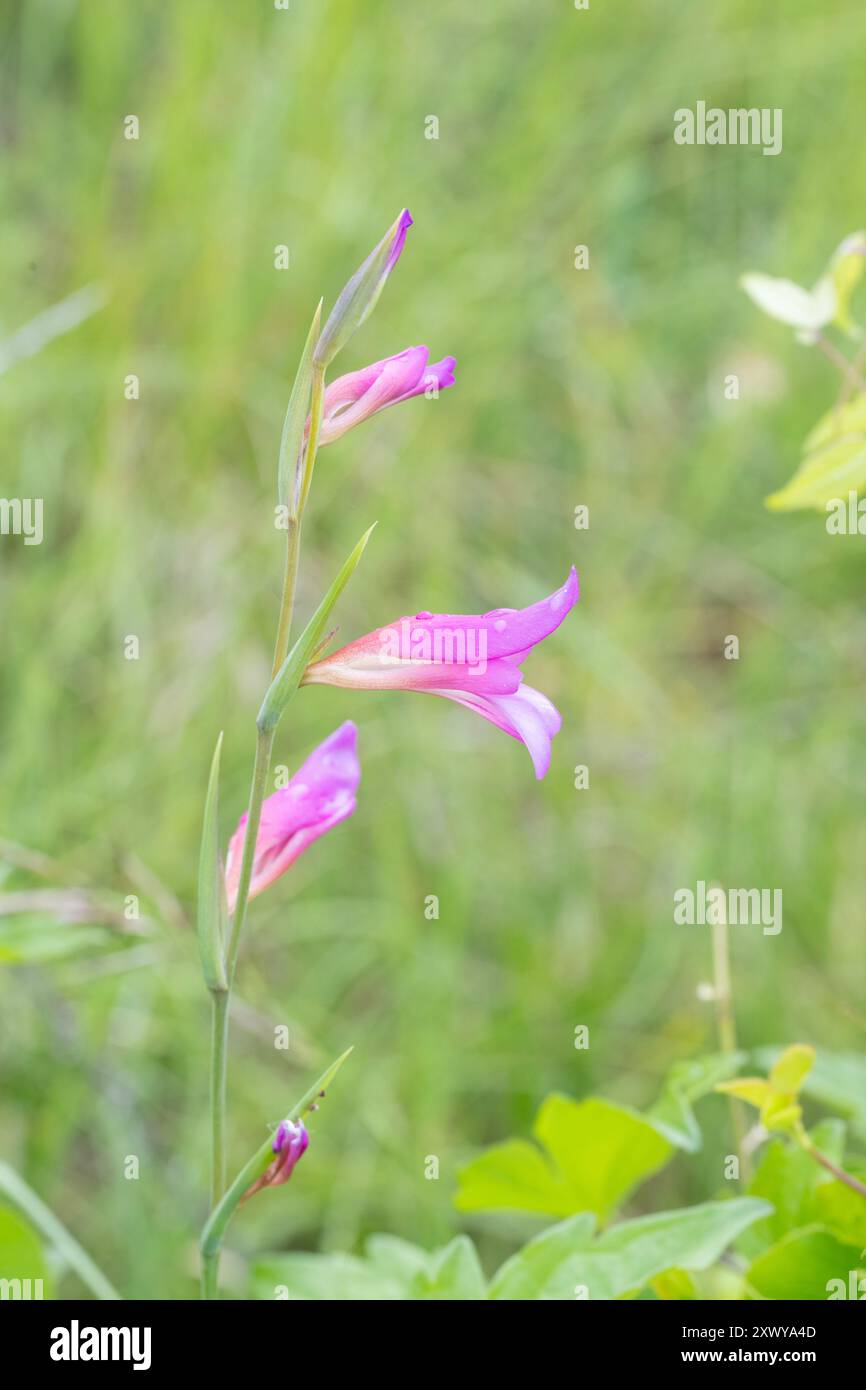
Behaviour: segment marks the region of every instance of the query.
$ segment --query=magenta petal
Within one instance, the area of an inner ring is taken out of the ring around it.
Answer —
[[[408,230],[413,224],[413,220],[408,209],[403,209],[399,218],[395,238],[388,257],[386,269],[386,275],[391,272],[402,252]]]
[[[578,600],[578,576],[573,566],[564,585],[550,596],[522,610],[498,609],[479,617],[421,612],[369,633],[309,667],[303,681],[355,689],[424,691],[458,701],[527,745],[538,779],[549,770],[551,741],[561,726],[560,715],[545,695],[523,682],[519,666],[535,646],[556,629]]]
[[[285,871],[311,843],[354,812],[355,796],[360,779],[360,767],[357,756],[357,729],[351,721],[347,721],[313,751],[286,785],[264,801],[254,857],[250,891],[251,898],[260,893]],[[226,884],[229,912],[235,909],[247,817],[244,813],[229,844],[226,866]]]
[[[319,439],[320,445],[332,443],[356,426],[383,409],[424,393],[433,385],[437,391],[454,385],[455,358],[449,357],[428,367],[429,349],[423,345],[411,347],[360,370],[337,379],[325,391],[322,422]]]
[[[542,779],[549,770],[552,739],[561,727],[561,717],[553,704],[540,692],[523,683],[514,695],[476,697],[465,693],[442,689],[431,692],[452,699],[479,714],[497,727],[525,744],[530,754],[537,779]]]

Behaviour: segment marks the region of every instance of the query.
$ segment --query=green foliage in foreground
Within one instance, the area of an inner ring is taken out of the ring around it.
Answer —
[[[473,1241],[463,1235],[432,1253],[389,1235],[369,1238],[364,1255],[265,1255],[252,1263],[250,1295],[259,1298],[394,1300],[398,1299],[614,1299],[644,1293],[668,1300],[777,1298],[806,1299],[859,1296],[861,1251],[866,1244],[866,1199],[819,1165],[809,1153],[788,1138],[770,1138],[742,1196],[605,1225],[624,1200],[673,1158],[677,1148],[662,1131],[681,1138],[680,1149],[693,1150],[701,1135],[690,1103],[720,1087],[742,1095],[755,1081],[722,1081],[743,1059],[718,1055],[675,1066],[660,1100],[644,1115],[595,1097],[579,1102],[554,1094],[542,1104],[533,1126],[534,1144],[516,1138],[486,1150],[462,1170],[456,1204],[464,1213],[505,1209],[567,1217],[531,1239],[486,1280]],[[767,1089],[789,1098],[802,1088],[812,1063],[811,1049],[795,1046],[773,1057]],[[827,1118],[806,1138],[835,1165],[845,1161],[845,1123]],[[845,1095],[845,1068],[828,1056],[824,1071],[839,1071]],[[673,1096],[679,1125],[670,1125]]]
[[[550,5],[299,0],[281,14],[273,6],[9,0],[0,14],[3,105],[2,340],[88,283],[108,295],[100,312],[0,375],[4,495],[45,498],[45,544],[27,548],[6,536],[0,555],[3,895],[0,923],[0,1125],[4,1157],[54,1209],[126,1297],[191,1298],[197,1271],[193,1229],[204,1216],[207,1022],[192,921],[202,790],[216,729],[224,729],[221,846],[249,787],[249,721],[268,671],[280,556],[268,491],[294,363],[321,288],[332,302],[354,251],[380,230],[381,210],[411,206],[416,244],[365,330],[370,355],[347,350],[347,370],[419,341],[458,358],[457,388],[355,432],[316,466],[321,509],[305,540],[318,565],[298,603],[304,620],[369,518],[400,539],[359,570],[340,605],[345,636],[409,611],[530,603],[575,561],[585,587],[581,610],[536,674],[564,715],[550,778],[531,787],[523,750],[446,701],[371,696],[351,712],[339,692],[300,692],[293,710],[304,730],[276,747],[289,769],[348,714],[358,715],[364,774],[356,819],[256,911],[248,943],[238,1066],[230,1079],[239,1165],[292,1095],[353,1041],[352,1085],[311,1124],[312,1148],[288,1188],[246,1205],[234,1225],[225,1274],[240,1297],[258,1251],[363,1251],[372,1232],[397,1232],[430,1251],[470,1228],[488,1278],[551,1213],[454,1212],[456,1172],[509,1135],[526,1144],[544,1096],[597,1097],[648,1118],[670,1064],[716,1048],[714,1009],[694,994],[712,970],[707,933],[670,924],[672,891],[699,878],[784,888],[784,931],[776,938],[731,930],[732,984],[740,1044],[752,1051],[772,1039],[808,1038],[819,1054],[803,1090],[811,1133],[823,1113],[847,1119],[849,1169],[860,1173],[866,1140],[862,770],[865,759],[863,537],[827,535],[820,513],[765,511],[836,392],[836,370],[734,290],[744,268],[762,268],[810,287],[840,235],[866,221],[857,164],[866,120],[866,32],[852,0],[769,0],[633,7]],[[732,1144],[725,1098],[698,1100],[701,1133],[625,1197],[624,1217],[695,1206],[719,1194],[720,1158]],[[673,145],[670,113],[709,90],[720,106],[783,106],[785,153]],[[654,1292],[719,1296],[743,1285],[727,1260],[703,1272],[659,1275]],[[813,1221],[838,1233],[824,1206],[834,1185],[818,1173],[815,1202],[779,1219],[775,1241]],[[88,1297],[80,1275],[58,1262],[57,1292]],[[442,139],[425,142],[422,117],[441,99]],[[122,115],[140,115],[142,139],[123,140]],[[122,659],[125,634],[141,636],[141,660]],[[740,660],[720,657],[726,633],[740,635]],[[424,1181],[424,1155],[440,1155],[441,1180]],[[574,270],[574,243],[590,245],[590,270]],[[274,270],[275,244],[291,246],[291,270]],[[570,1045],[577,1020],[593,1039],[582,1054]],[[440,896],[440,921],[424,919],[425,894]],[[290,1027],[290,1051],[273,1048],[273,1027]],[[575,505],[589,506],[590,529],[574,531]],[[722,395],[729,372],[741,378],[740,400]],[[130,372],[141,376],[140,401],[122,392]],[[590,788],[575,790],[575,765],[589,766]],[[680,1087],[660,1117],[676,1127]]]
[[[487,1149],[461,1170],[455,1204],[465,1214],[502,1210],[566,1217],[530,1238],[487,1279],[476,1245],[466,1234],[431,1252],[394,1235],[369,1236],[363,1254],[261,1254],[251,1259],[247,1296],[258,1299],[353,1300],[607,1300],[640,1295],[668,1300],[859,1297],[862,1256],[866,1243],[866,1197],[842,1179],[866,1173],[866,1160],[844,1170],[846,1122],[828,1117],[806,1134],[796,1099],[812,1074],[813,1050],[797,1046],[768,1054],[769,1079],[728,1077],[743,1062],[743,1054],[708,1056],[674,1066],[659,1100],[644,1114],[594,1096],[578,1102],[560,1094],[546,1098],[533,1125],[534,1142],[514,1139]],[[614,1219],[623,1203],[681,1152],[693,1153],[702,1136],[692,1104],[715,1089],[749,1099],[767,1119],[755,1142],[767,1141],[743,1194],[625,1220]],[[38,1232],[17,1212],[0,1207],[0,1267],[46,1268]],[[64,1246],[72,1247],[73,1261],[88,1260],[36,1199],[12,1174],[5,1189],[41,1222],[55,1264],[64,1265]],[[843,1109],[860,1096],[848,1091],[859,1080],[848,1059],[826,1055],[820,1073]],[[815,1150],[840,1176],[814,1161]],[[96,1283],[97,1297],[113,1296]],[[304,1100],[321,1093],[317,1082]]]
[[[672,1268],[701,1271],[712,1265],[743,1230],[771,1210],[769,1204],[753,1198],[736,1198],[627,1221],[597,1236],[595,1218],[589,1212],[568,1218],[531,1240],[496,1272],[489,1284],[485,1281],[475,1248],[464,1235],[432,1255],[402,1241],[380,1236],[369,1240],[365,1258],[294,1255],[257,1260],[253,1272],[254,1296],[317,1299],[447,1299],[562,1300],[584,1298],[608,1300],[639,1292],[655,1277]]]

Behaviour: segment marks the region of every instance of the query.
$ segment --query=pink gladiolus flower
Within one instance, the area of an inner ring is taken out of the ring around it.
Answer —
[[[555,630],[578,601],[578,576],[573,567],[565,584],[552,595],[522,610],[500,608],[482,616],[418,613],[370,633],[309,667],[303,681],[367,690],[418,690],[455,700],[483,716],[499,728],[526,744],[539,780],[549,771],[551,740],[561,727],[561,716],[545,695],[524,683],[519,666],[535,646]]]
[[[454,385],[455,358],[449,357],[428,365],[429,351],[426,346],[417,346],[336,379],[325,391],[319,442],[322,446],[342,437],[346,432],[382,409],[426,392],[430,388],[442,390]]]
[[[276,880],[311,843],[354,812],[361,769],[357,757],[357,732],[355,724],[348,720],[314,750],[286,786],[264,800],[256,846],[249,897],[254,897]],[[226,867],[226,887],[229,911],[235,911],[247,817],[245,812],[229,843]]]
[[[244,1194],[243,1201],[247,1199],[263,1188],[276,1186],[288,1181],[295,1167],[309,1145],[309,1135],[302,1122],[283,1121],[277,1129],[272,1146],[276,1156],[264,1173],[249,1188]]]

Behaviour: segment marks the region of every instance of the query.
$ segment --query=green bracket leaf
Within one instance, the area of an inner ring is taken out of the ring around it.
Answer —
[[[302,448],[310,398],[313,367],[313,356],[319,338],[322,304],[320,299],[310,327],[293,385],[282,430],[279,454],[278,473],[278,502],[291,508],[296,504],[297,471]]]
[[[257,719],[258,728],[263,733],[273,731],[300,684],[313,653],[321,641],[329,616],[360,560],[374,528],[375,522],[363,535],[345,562],[304,630],[290,651],[267,691]]]

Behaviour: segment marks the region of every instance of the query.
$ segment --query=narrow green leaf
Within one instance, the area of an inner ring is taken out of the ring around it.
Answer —
[[[295,1105],[286,1118],[295,1123],[311,1110],[317,1099],[325,1093],[338,1072],[353,1050],[351,1045],[333,1062]]]
[[[280,444],[278,470],[278,502],[282,505],[292,507],[297,501],[295,489],[298,463],[301,453],[310,398],[314,352],[319,338],[322,304],[321,299],[312,320],[293,385],[284,421]]]
[[[197,932],[203,975],[208,990],[224,992],[227,988],[224,958],[224,946],[227,917],[225,881],[219,849],[218,807],[220,762],[223,733],[219,734],[212,760],[204,811],[199,866],[197,910]]]
[[[343,288],[329,316],[315,349],[314,360],[319,366],[326,367],[344,346],[373,310],[396,260],[411,221],[404,209],[379,243]]]
[[[67,1229],[17,1172],[6,1164],[0,1161],[0,1192],[6,1195],[99,1300],[119,1300],[120,1296],[100,1269]]]
[[[16,1299],[49,1299],[53,1297],[52,1279],[39,1236],[33,1227],[16,1211],[0,1206],[0,1278],[3,1282],[0,1297]]]
[[[214,1258],[221,1247],[228,1226],[237,1207],[247,1190],[262,1174],[273,1159],[272,1140],[270,1135],[250,1157],[237,1175],[208,1219],[200,1238],[200,1250],[205,1260]],[[317,1100],[328,1088],[342,1065],[354,1049],[350,1046],[322,1074],[288,1113],[285,1118],[294,1123],[310,1111]]]
[[[289,653],[266,694],[258,716],[258,727],[263,733],[273,731],[301,682],[313,652],[319,644],[332,610],[358,564],[374,527],[374,523],[361,538],[343,565],[312,617]]]

